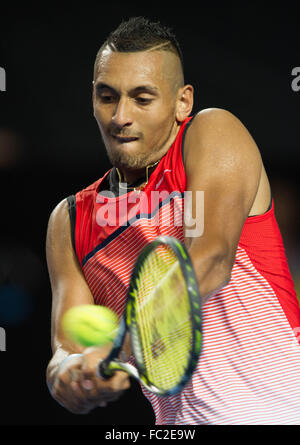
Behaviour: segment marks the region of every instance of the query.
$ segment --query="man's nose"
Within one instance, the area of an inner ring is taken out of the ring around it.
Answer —
[[[116,105],[115,111],[113,115],[112,120],[113,124],[120,128],[131,125],[133,121],[132,118],[132,112],[130,104],[130,100],[126,98],[121,98]]]

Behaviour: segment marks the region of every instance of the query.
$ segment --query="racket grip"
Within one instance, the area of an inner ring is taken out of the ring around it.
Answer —
[[[106,379],[112,376],[113,372],[108,366],[109,362],[106,360],[101,360],[98,365],[97,373],[98,377],[103,378],[101,379]]]
[[[102,379],[106,379],[110,377],[114,374],[115,371],[122,371],[127,373],[133,377],[139,379],[139,374],[136,368],[132,365],[131,364],[122,362],[116,359],[111,361],[107,360],[101,361],[98,365],[97,375]]]

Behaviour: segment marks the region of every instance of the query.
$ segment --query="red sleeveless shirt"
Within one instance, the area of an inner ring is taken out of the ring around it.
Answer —
[[[271,207],[265,214],[247,218],[241,233],[230,281],[224,288],[206,302],[203,308],[203,332],[204,344],[197,368],[190,382],[179,395],[169,397],[158,397],[143,390],[151,402],[156,415],[156,424],[300,424],[300,347],[297,341],[300,337],[300,310],[287,262],[281,236],[276,222],[273,201]],[[108,306],[121,316],[125,304],[126,294],[133,266],[137,256],[146,244],[160,235],[168,235],[184,241],[183,216],[186,178],[182,157],[182,145],[185,132],[191,117],[184,121],[173,144],[152,173],[143,193],[132,191],[124,195],[113,197],[102,194],[101,185],[109,173],[85,189],[77,193],[73,201],[69,199],[70,211],[73,230],[72,235],[76,253],[96,304]]]

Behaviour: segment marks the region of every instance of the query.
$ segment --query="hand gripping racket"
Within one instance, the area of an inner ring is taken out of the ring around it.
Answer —
[[[161,236],[146,246],[138,257],[131,277],[124,314],[112,350],[108,357],[99,364],[98,374],[103,377],[111,375],[115,370],[122,370],[138,380],[150,391],[159,395],[173,395],[180,391],[190,378],[196,366],[202,345],[201,316],[201,300],[194,270],[188,253],[184,246],[175,238]],[[125,336],[128,330],[130,334],[132,351],[135,360],[136,366],[118,360],[122,348]]]

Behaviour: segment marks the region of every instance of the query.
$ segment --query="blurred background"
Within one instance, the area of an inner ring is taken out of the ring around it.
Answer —
[[[238,6],[208,6],[206,2],[188,3],[187,7],[179,3],[163,8],[161,3],[151,2],[151,6],[143,6],[142,2],[115,2],[88,6],[68,9],[62,6],[10,7],[1,5],[0,20],[0,66],[6,71],[6,91],[0,91],[0,173],[1,193],[0,268],[0,326],[6,331],[6,351],[0,354],[0,425],[61,425],[84,424],[123,425],[130,423],[128,405],[134,414],[134,425],[154,423],[152,411],[136,384],[121,400],[105,409],[98,409],[86,416],[74,416],[61,407],[49,396],[45,381],[45,370],[51,356],[50,335],[51,294],[45,258],[45,241],[48,218],[55,205],[64,198],[82,189],[103,175],[110,167],[93,113],[91,101],[93,66],[96,53],[109,32],[131,16],[143,15],[173,27],[184,53],[186,82],[195,85],[195,111],[209,107],[227,108],[244,123],[259,146],[272,186],[277,217],[284,240],[290,268],[299,296],[300,290],[299,266],[300,262],[299,213],[298,199],[299,189],[300,93],[292,90],[292,69],[300,65],[298,20],[291,5],[268,9],[258,5],[241,2]]]

